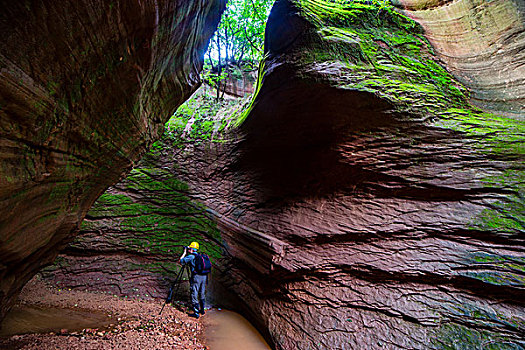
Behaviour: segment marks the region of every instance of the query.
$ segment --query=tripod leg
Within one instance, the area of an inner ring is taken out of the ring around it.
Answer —
[[[187,275],[189,280],[190,280],[189,291],[189,309],[192,310],[198,316],[199,312],[198,297],[197,284],[196,286],[195,281],[192,281],[193,275],[189,266],[188,266],[186,270]]]
[[[173,298],[173,290],[176,284],[181,282],[179,281],[181,281],[184,270],[184,266],[182,266],[174,282],[173,283],[168,296],[167,302],[171,302],[172,298]],[[175,295],[176,293],[176,292],[174,293]]]
[[[178,274],[169,291],[168,296],[163,305],[160,312],[159,311],[159,316],[160,316],[165,306],[168,302],[171,302],[173,295],[172,293],[175,286],[180,280],[184,271],[185,266],[182,266],[180,269]],[[178,292],[178,287],[177,290]]]
[[[178,281],[177,288],[176,288],[174,293],[172,294],[176,295],[180,287],[182,280],[183,273],[185,269],[187,266],[188,265],[184,265],[181,269],[180,271],[180,275],[177,281]]]

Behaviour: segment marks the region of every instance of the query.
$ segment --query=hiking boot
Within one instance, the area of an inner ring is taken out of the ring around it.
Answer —
[[[188,316],[191,317],[197,319],[200,317],[198,313],[193,313]]]

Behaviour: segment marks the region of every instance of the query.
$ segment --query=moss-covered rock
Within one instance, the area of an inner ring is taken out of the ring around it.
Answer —
[[[471,104],[473,94],[480,95],[479,85],[468,85],[465,74],[454,76],[455,69],[443,63],[429,39],[429,31],[387,1],[350,1],[294,0],[276,2],[267,24],[265,61],[261,63],[256,93],[239,122],[243,137],[238,158],[218,176],[232,192],[207,200],[208,205],[221,208],[226,213],[236,209],[236,221],[282,242],[284,251],[270,257],[278,282],[260,291],[261,285],[234,287],[248,300],[258,300],[259,309],[276,343],[283,348],[343,348],[348,347],[436,348],[489,346],[495,348],[521,348],[523,327],[523,253],[524,213],[523,170],[525,127],[522,116],[505,113],[516,106],[511,98],[503,113],[488,113]],[[493,257],[491,261],[479,262],[481,256]],[[500,1],[502,9],[514,1]],[[479,2],[478,11],[485,13],[485,6]],[[197,176],[204,186],[209,180]],[[484,33],[495,28],[479,28]],[[507,32],[520,32],[516,26]],[[449,20],[442,16],[434,22]]]
[[[435,54],[425,29],[386,1],[300,0],[277,0],[267,23],[265,60],[261,63],[255,95],[242,114],[228,113],[226,117],[207,115],[197,119],[199,99],[180,110],[172,121],[164,144],[157,144],[149,158],[160,164],[170,158],[169,172],[188,186],[169,185],[203,204],[216,223],[227,257],[216,280],[239,297],[236,307],[247,306],[245,311],[261,322],[278,349],[419,348],[523,348],[523,305],[523,137],[523,119],[485,112],[470,104],[470,87],[461,83]],[[129,190],[132,203],[121,203],[124,214],[141,191],[164,191],[154,179]],[[148,232],[158,211],[148,207],[144,219],[129,224],[140,232]],[[148,177],[139,171],[140,182]]]
[[[78,236],[68,247],[64,255],[52,266],[42,271],[44,278],[65,286],[112,292],[119,295],[165,297],[170,283],[177,274],[180,267],[178,260],[183,250],[191,241],[199,241],[203,249],[211,258],[214,263],[223,257],[223,245],[217,225],[206,211],[205,207],[189,197],[188,185],[178,179],[176,175],[169,170],[169,163],[166,158],[159,162],[159,150],[169,151],[171,146],[171,135],[167,133],[164,138],[156,144],[145,159],[121,182],[107,190],[95,203],[86,216]],[[80,257],[75,253],[83,253]]]
[[[2,37],[0,44],[0,321],[23,285],[43,266],[53,261],[59,250],[73,238],[84,216],[99,195],[109,186],[118,181],[161,135],[164,123],[179,105],[183,103],[200,84],[199,75],[208,41],[217,25],[226,0],[208,1],[75,1],[53,2],[8,2],[1,5],[0,22]]]
[[[178,153],[187,154],[187,147],[204,147],[208,144],[220,144],[224,142],[226,127],[239,115],[238,111],[248,99],[234,98],[216,101],[209,93],[209,87],[202,87],[176,111],[167,123],[163,137],[153,145],[142,161],[120,182],[103,193],[93,205],[82,223],[79,234],[63,253],[55,264],[45,269],[42,274],[48,280],[70,288],[85,288],[130,296],[147,296],[164,298],[180,267],[178,260],[185,246],[195,240],[201,244],[201,250],[209,255],[215,266],[219,267],[226,254],[223,240],[213,214],[194,197],[177,163]],[[186,295],[186,290],[181,287],[179,299]]]

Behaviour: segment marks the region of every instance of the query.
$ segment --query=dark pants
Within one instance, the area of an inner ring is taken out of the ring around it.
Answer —
[[[206,275],[198,275],[194,274],[191,278],[190,282],[191,294],[191,300],[194,311],[196,315],[202,314],[204,313],[205,295],[205,289],[207,277]]]

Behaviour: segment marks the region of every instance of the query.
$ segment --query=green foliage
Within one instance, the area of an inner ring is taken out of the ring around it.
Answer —
[[[274,0],[228,0],[227,9],[223,14],[217,30],[214,36],[211,40],[208,52],[208,57],[216,56],[212,59],[220,65],[224,62],[228,61],[239,62],[244,61],[253,62],[257,62],[262,58],[263,50],[265,23]]]
[[[227,78],[238,78],[256,67],[263,54],[265,23],[274,0],[229,0],[227,6],[217,30],[210,42],[202,75],[203,80],[216,88],[216,100],[221,98],[221,87],[226,86],[223,82]]]

